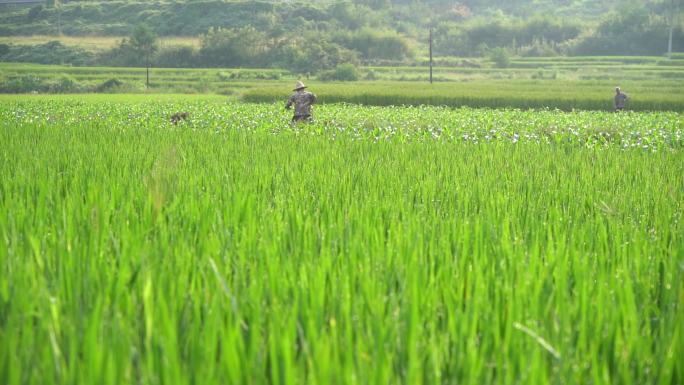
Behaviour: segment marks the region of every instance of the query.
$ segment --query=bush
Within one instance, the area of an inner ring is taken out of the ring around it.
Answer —
[[[0,55],[3,61],[14,62],[26,62],[44,64],[60,64],[83,65],[91,64],[94,59],[94,54],[79,48],[69,47],[64,45],[58,41],[51,41],[43,44],[29,45],[10,45],[5,48],[0,48],[0,52],[4,49],[5,53]]]
[[[84,87],[74,78],[65,74],[50,80],[43,79],[33,74],[27,74],[25,75],[11,76],[4,80],[0,81],[0,92],[7,93],[29,93],[38,92],[61,93],[70,93],[83,91]]]
[[[358,64],[358,55],[354,52],[339,45],[325,40],[316,40],[313,36],[307,40],[306,37],[301,37],[288,42],[288,46],[282,47],[284,51],[281,56],[288,58],[284,66],[291,71],[298,74],[317,73],[322,70],[328,70],[333,69],[338,65],[344,63]]]
[[[82,86],[72,77],[68,75],[62,75],[57,79],[48,83],[47,86],[47,91],[53,93],[70,93],[77,92],[82,90]]]
[[[670,57],[670,59],[684,59],[684,53],[682,52],[673,52]]]
[[[333,35],[333,41],[346,48],[354,50],[360,53],[361,57],[365,60],[375,60],[380,59],[403,60],[415,56],[413,50],[407,40],[407,39],[399,35],[394,31],[388,31],[365,28],[359,31],[349,32],[342,31],[338,32]]]
[[[669,26],[665,17],[655,17],[644,7],[636,7],[628,9],[624,12],[606,15],[594,34],[582,37],[572,44],[570,52],[575,55],[585,56],[590,55],[660,55],[664,53],[667,47],[667,38]],[[673,38],[673,50],[678,51],[684,49],[684,30],[675,27]]]
[[[263,43],[268,40],[264,32],[251,27],[236,29],[210,29],[206,35],[202,36],[201,47],[199,53],[203,65],[215,67],[239,67],[243,66],[252,67],[257,67],[263,63],[263,59],[269,48]]]
[[[11,76],[0,83],[0,92],[7,93],[20,93],[41,92],[46,90],[47,88],[42,79],[35,75],[31,74],[27,74],[25,75]]]
[[[357,68],[351,64],[339,64],[335,70],[335,74],[336,80],[345,81],[354,81],[358,80],[359,76]]]
[[[364,78],[366,80],[377,80],[377,76],[375,72],[371,68],[366,74]]]
[[[124,84],[123,82],[115,78],[111,78],[101,84],[94,89],[98,92],[108,92],[122,87]]]
[[[506,49],[500,47],[492,49],[489,53],[489,59],[493,61],[498,68],[507,68],[510,64],[510,57]]]
[[[191,46],[171,46],[173,47],[164,48],[159,51],[154,59],[155,65],[159,67],[176,68],[191,68],[197,66],[198,57],[197,50]]]
[[[217,74],[218,79],[222,81],[230,81],[232,78],[232,73],[222,71],[218,71]]]
[[[144,58],[136,52],[128,40],[129,39],[123,39],[118,45],[108,50],[101,52],[97,60],[98,64],[109,66],[137,66],[139,67],[144,65]]]
[[[359,77],[358,71],[354,65],[350,64],[339,64],[334,70],[324,71],[318,76],[319,80],[328,81],[334,80],[337,81],[357,81]]]
[[[559,53],[557,47],[550,43],[542,40],[538,40],[529,45],[520,47],[518,51],[519,55],[525,57],[544,57],[557,56]]]
[[[671,58],[673,59],[670,59],[660,60],[655,63],[660,66],[665,66],[680,67],[684,66],[684,61],[683,59],[679,59]]]

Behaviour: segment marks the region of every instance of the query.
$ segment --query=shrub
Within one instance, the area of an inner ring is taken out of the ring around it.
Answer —
[[[0,52],[3,61],[14,62],[26,62],[44,64],[59,64],[86,65],[92,63],[94,56],[92,53],[79,48],[69,47],[64,45],[58,41],[50,41],[43,44],[27,45],[6,45],[6,48],[0,48]],[[4,49],[4,54],[1,53]]]
[[[228,72],[221,71],[217,72],[217,77],[222,81],[229,81],[233,78],[233,74],[229,72]]]
[[[414,56],[414,52],[406,39],[395,32],[368,28],[365,28],[359,31],[351,32],[340,31],[333,35],[333,41],[347,48],[359,52],[363,59],[368,60],[380,59],[403,60]]]
[[[267,39],[265,33],[252,27],[232,29],[210,29],[206,35],[202,36],[201,48],[199,52],[202,64],[206,66],[220,67],[257,66],[261,63],[267,49],[264,43]]]
[[[47,86],[47,91],[53,93],[68,93],[77,92],[82,89],[81,85],[77,82],[75,78],[65,74],[61,76],[57,79],[48,83]]]
[[[198,59],[197,50],[191,46],[173,46],[171,47],[161,49],[156,55],[154,61],[156,66],[160,67],[175,68],[187,68],[196,67]]]
[[[496,67],[501,68],[507,68],[510,64],[510,57],[506,49],[501,47],[493,48],[489,53],[489,58],[495,63]]]
[[[321,80],[326,81],[334,80],[339,81],[355,81],[359,79],[358,71],[354,65],[350,64],[340,64],[333,70],[325,71],[320,74],[318,78]]]
[[[557,56],[558,52],[554,45],[546,41],[540,40],[535,40],[532,44],[525,46],[520,47],[518,51],[519,55],[525,57],[544,57]]]
[[[137,54],[128,39],[122,39],[118,45],[108,50],[101,52],[97,60],[98,64],[109,66],[144,66],[144,59],[141,55]]]
[[[672,58],[673,59],[670,59],[660,60],[655,63],[660,66],[665,66],[680,67],[684,66],[684,60]]]
[[[124,83],[121,81],[115,78],[111,78],[101,84],[95,88],[96,91],[101,92],[106,92],[114,90],[122,87]]]
[[[42,80],[42,79],[35,75],[31,74],[24,75],[12,76],[4,80],[0,85],[0,92],[7,93],[18,93],[41,92],[45,90],[46,86]]]

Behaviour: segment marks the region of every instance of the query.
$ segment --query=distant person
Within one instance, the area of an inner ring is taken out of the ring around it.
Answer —
[[[189,112],[178,112],[171,116],[170,120],[172,124],[177,125],[179,122],[188,120],[189,118]]]
[[[614,108],[615,112],[624,110],[625,104],[625,102],[629,99],[628,95],[627,95],[621,91],[620,87],[616,87],[615,89],[616,93],[614,99]]]
[[[313,93],[304,90],[306,87],[303,82],[297,81],[293,91],[295,91],[289,98],[285,107],[287,110],[294,104],[295,107],[292,122],[294,123],[302,121],[311,121],[311,106],[316,102],[316,97]]]

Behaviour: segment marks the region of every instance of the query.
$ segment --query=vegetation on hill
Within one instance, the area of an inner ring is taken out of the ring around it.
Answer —
[[[68,47],[57,41],[52,41],[43,44],[29,45],[18,45],[0,44],[0,60],[8,62],[27,62],[43,64],[64,64],[83,65],[92,64],[97,57],[93,53],[83,49],[72,47]]]
[[[669,30],[672,25],[673,51],[684,51],[684,33],[679,3],[652,0],[595,2],[574,0],[550,0],[546,1],[514,0],[505,2],[465,0],[460,2],[434,0],[421,2],[370,0],[347,2],[284,2],[207,0],[168,2],[117,1],[74,1],[58,6],[9,7],[0,16],[0,35],[56,34],[77,35],[128,36],[139,25],[146,24],[159,36],[202,36],[202,47],[168,47],[159,51],[155,62],[164,66],[210,67],[214,66],[281,67],[304,73],[331,69],[342,63],[407,63],[425,52],[428,28],[434,29],[434,53],[439,56],[488,56],[496,49],[523,56],[576,55],[661,55],[667,51]],[[92,64],[134,66],[141,62],[123,43]],[[84,61],[79,58],[59,61],[79,65]],[[6,61],[18,59],[16,55],[0,56],[0,60]]]

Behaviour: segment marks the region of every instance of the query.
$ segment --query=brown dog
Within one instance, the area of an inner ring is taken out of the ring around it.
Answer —
[[[183,121],[189,119],[189,113],[187,112],[178,112],[174,114],[173,114],[170,119],[172,124],[176,125],[177,124],[181,121]]]

